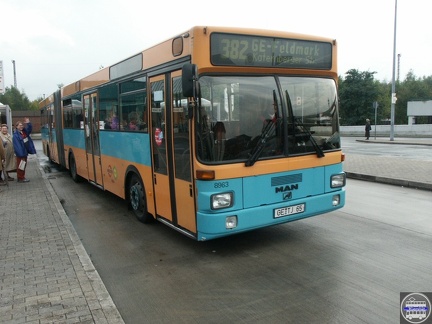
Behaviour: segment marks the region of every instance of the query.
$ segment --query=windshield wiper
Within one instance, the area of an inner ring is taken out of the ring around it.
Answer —
[[[292,105],[288,91],[286,90],[285,92],[286,96],[289,113],[291,114],[293,126],[294,138],[296,138],[296,126],[302,127],[301,128],[303,133],[307,135],[307,140],[311,140],[310,141],[316,152],[318,157],[320,158],[325,156],[324,152],[323,151],[316,141],[309,129],[305,126],[299,117],[295,117],[294,114],[293,110]]]
[[[295,121],[296,126],[300,126],[302,128],[302,132],[305,133],[312,144],[317,154],[317,157],[321,158],[325,156],[324,152],[323,151],[316,141],[309,129],[301,122],[301,118],[297,117],[296,116]]]
[[[248,166],[253,166],[256,161],[257,161],[263,150],[267,141],[271,136],[273,132],[275,129],[275,125],[276,125],[275,121],[274,121],[270,119],[266,120],[267,123],[263,129],[259,139],[256,145],[251,151],[249,155],[249,157],[245,164],[245,166],[250,167]]]
[[[266,120],[267,123],[263,129],[258,141],[255,147],[251,151],[248,159],[245,163],[245,166],[250,167],[248,166],[253,166],[256,161],[257,161],[263,150],[267,141],[272,135],[276,128],[276,124],[279,120],[276,111],[274,117]],[[278,107],[276,92],[277,91],[273,90],[273,95],[274,103],[275,107]]]

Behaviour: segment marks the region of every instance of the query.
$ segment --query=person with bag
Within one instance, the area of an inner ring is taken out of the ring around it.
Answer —
[[[16,157],[17,165],[17,181],[21,183],[30,182],[25,176],[25,172],[27,161],[28,154],[36,154],[36,150],[33,142],[30,136],[32,129],[32,125],[30,122],[29,118],[25,118],[24,122],[18,121],[16,124],[16,129],[13,135],[13,144]],[[26,126],[24,127],[25,122]]]
[[[4,151],[5,149],[6,159],[4,165],[5,170],[4,171],[6,174],[5,181],[12,181],[15,179],[9,175],[10,172],[16,172],[17,167],[16,164],[16,160],[13,145],[12,136],[9,134],[8,129],[8,125],[6,124],[2,124],[1,127],[0,137],[3,143]]]
[[[4,151],[3,145],[0,145],[0,157],[1,161],[0,166],[0,173],[1,175],[4,171],[3,168],[4,162],[6,158],[5,149]],[[0,178],[0,185],[6,185],[7,183]],[[0,188],[0,192],[2,191]]]

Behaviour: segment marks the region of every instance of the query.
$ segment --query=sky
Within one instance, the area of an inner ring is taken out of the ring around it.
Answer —
[[[126,0],[0,0],[1,29],[0,34],[0,59],[3,63],[4,86],[9,88],[14,85],[13,59],[15,63],[17,87],[32,101],[55,92],[59,84],[67,85],[100,69],[118,62],[160,42],[177,35],[196,25],[241,27],[288,31],[323,36],[336,39],[338,44],[338,74],[343,76],[351,69],[362,71],[376,72],[375,80],[392,82],[395,11],[395,0],[299,0],[269,1],[219,0],[215,1],[189,0],[160,0],[156,1]],[[396,49],[396,74],[402,81],[411,70],[417,77],[432,76],[432,65],[429,61],[432,50],[432,28],[427,24],[431,21],[429,0],[397,0]]]

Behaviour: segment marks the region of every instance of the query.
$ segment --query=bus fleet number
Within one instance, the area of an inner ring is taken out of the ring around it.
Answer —
[[[223,182],[218,182],[214,183],[214,188],[217,189],[224,188],[228,188],[229,186],[229,182],[227,181]]]

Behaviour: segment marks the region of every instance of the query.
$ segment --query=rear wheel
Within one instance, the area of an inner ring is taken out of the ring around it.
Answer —
[[[129,206],[133,211],[138,220],[144,223],[150,223],[155,219],[148,213],[147,208],[144,187],[141,180],[138,176],[134,174],[131,178],[129,185]]]

